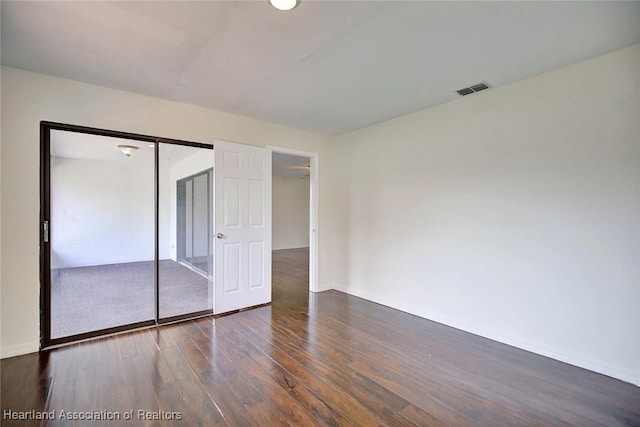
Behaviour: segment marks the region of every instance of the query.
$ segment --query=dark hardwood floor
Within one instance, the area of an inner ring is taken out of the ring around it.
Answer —
[[[495,342],[334,291],[308,294],[306,250],[274,251],[272,305],[217,318],[209,317],[3,360],[1,397],[2,425],[117,425],[246,426],[377,425],[518,426],[523,425],[640,426],[640,388],[632,385]],[[55,421],[11,420],[6,417],[26,411],[32,416],[45,411],[55,411]],[[60,420],[62,409],[66,416],[120,416],[120,421]],[[133,421],[123,420],[132,412]]]

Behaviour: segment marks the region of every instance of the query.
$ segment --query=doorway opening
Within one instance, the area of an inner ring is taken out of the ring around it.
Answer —
[[[289,264],[295,263],[297,268],[308,274],[308,291],[318,292],[317,259],[317,241],[318,165],[319,157],[317,153],[270,146],[272,152],[273,190],[273,213],[272,224],[274,260],[281,260]]]

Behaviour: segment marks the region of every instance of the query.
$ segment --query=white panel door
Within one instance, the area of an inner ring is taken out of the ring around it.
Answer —
[[[214,141],[215,166],[214,171],[215,185],[215,234],[214,313],[218,314],[271,302],[271,150],[257,147],[221,141]]]

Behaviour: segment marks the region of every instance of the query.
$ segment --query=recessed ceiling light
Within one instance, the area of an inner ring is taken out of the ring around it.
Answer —
[[[268,0],[271,5],[275,8],[282,11],[286,11],[291,10],[297,6],[300,2],[300,0]]]

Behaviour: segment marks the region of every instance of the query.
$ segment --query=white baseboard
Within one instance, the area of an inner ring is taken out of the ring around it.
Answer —
[[[446,318],[440,314],[426,312],[420,307],[411,306],[396,300],[379,296],[363,290],[352,289],[342,286],[335,286],[333,289],[376,303],[448,326],[505,344],[543,356],[627,382],[640,387],[640,371],[634,371],[598,361],[589,360],[583,356],[569,355],[549,349],[539,343],[531,342],[518,337],[507,337],[485,329],[476,325],[465,324],[456,319]]]
[[[39,351],[39,342],[36,341],[17,345],[3,346],[0,349],[0,357],[1,359],[22,355]]]

